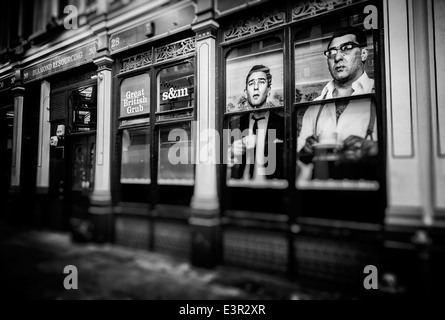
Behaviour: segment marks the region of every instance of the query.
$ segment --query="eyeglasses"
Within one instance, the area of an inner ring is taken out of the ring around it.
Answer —
[[[360,47],[364,46],[359,44],[351,42],[347,42],[338,47],[334,47],[327,50],[324,53],[325,56],[331,59],[335,57],[339,51],[343,54],[341,55],[346,55],[350,53],[354,48]]]

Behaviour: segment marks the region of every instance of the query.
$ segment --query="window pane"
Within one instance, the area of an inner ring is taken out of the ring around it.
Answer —
[[[191,125],[189,122],[181,125],[171,126],[161,128],[160,133],[159,167],[159,178],[158,182],[161,184],[188,185],[193,185],[194,181],[194,167],[192,159],[194,158],[193,154]]]
[[[225,138],[228,144],[226,156],[228,186],[252,187],[265,188],[286,188],[288,184],[285,179],[284,166],[285,135],[284,130],[284,112],[281,110],[271,110],[267,111],[258,111],[230,117],[228,125],[229,130],[225,134]]]
[[[305,27],[297,31],[294,44],[295,54],[295,76],[296,86],[295,99],[296,103],[320,101],[320,103],[306,107],[298,106],[295,112],[297,127],[297,188],[303,189],[366,190],[379,190],[379,177],[377,117],[379,105],[376,104],[375,98],[357,99],[360,95],[375,93],[373,32],[365,29],[363,25],[365,18],[364,14],[357,14]],[[325,100],[338,98],[338,101],[331,103],[322,103]]]
[[[71,121],[71,125],[70,132],[83,132],[87,131],[96,130],[97,120],[97,109],[96,97],[97,95],[96,90],[97,86],[89,86],[89,87],[78,89],[71,92],[70,99]]]
[[[87,180],[87,173],[85,169],[85,164],[87,156],[87,151],[85,143],[78,143],[73,147],[74,153],[74,162],[72,178],[72,190],[78,191],[84,189],[84,185]]]
[[[347,18],[339,19],[322,24],[307,27],[300,30],[296,33],[294,49],[295,49],[295,82],[296,86],[295,99],[296,103],[312,101],[316,98],[321,96],[323,89],[332,79],[328,66],[329,59],[323,54],[327,49],[334,32],[348,26],[353,26],[364,31],[363,25],[357,23],[358,21],[364,21],[364,17],[360,20],[359,15]],[[365,71],[370,78],[374,78],[374,53],[372,31],[366,31],[365,36],[367,39],[366,47],[368,51],[368,56],[365,63]],[[347,42],[347,39],[340,42]],[[330,48],[334,47],[331,44]]]
[[[194,65],[192,60],[188,60],[178,65],[167,68],[161,70],[158,76],[158,90],[159,94],[158,101],[158,112],[163,112],[193,107],[194,105],[195,92],[194,88],[195,84],[194,79]],[[175,113],[161,116],[157,119],[161,120],[186,116],[193,116],[193,110],[184,110],[184,112]]]
[[[14,111],[8,111],[6,114],[7,132],[7,148],[8,150],[12,150],[13,140],[13,136],[14,118]]]
[[[226,112],[252,111],[228,118],[224,141],[226,142],[224,159],[227,166],[227,186],[234,186],[260,188],[285,188],[287,184],[284,173],[284,159],[283,155],[285,138],[284,125],[284,113],[282,109],[270,110],[269,108],[280,107],[284,106],[283,91],[283,55],[282,40],[277,36],[247,44],[231,49],[226,58]]]
[[[232,112],[241,111],[259,108],[279,107],[284,105],[283,84],[283,53],[281,39],[274,37],[237,48],[232,49],[229,54],[226,61],[226,112]],[[252,80],[251,86],[246,85],[250,77],[256,77]]]
[[[150,113],[150,76],[147,74],[141,74],[124,80],[121,85],[121,100],[120,117],[125,117],[142,115]]]
[[[297,187],[301,189],[327,189],[350,190],[358,189],[369,190],[379,190],[378,175],[379,169],[378,160],[377,123],[376,104],[369,99],[351,100],[341,101],[341,105],[347,106],[336,121],[336,110],[340,103],[334,103],[315,105],[310,106],[307,110],[301,109],[296,113],[299,125],[297,148],[299,159],[297,165]]]
[[[150,143],[149,128],[144,128],[142,129],[135,129],[123,130],[122,145],[122,160],[121,183],[130,184],[150,184]]]
[[[94,188],[95,176],[96,156],[96,143],[94,142],[89,144],[89,175],[90,185],[90,189],[92,189]]]

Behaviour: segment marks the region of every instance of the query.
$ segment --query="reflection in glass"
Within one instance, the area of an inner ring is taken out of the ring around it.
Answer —
[[[83,132],[87,131],[96,130],[97,121],[97,117],[96,90],[97,86],[91,86],[79,89],[72,91],[69,101],[70,103],[71,117],[71,132]]]
[[[81,139],[81,142],[74,144],[73,149],[72,187],[72,190],[76,191],[91,190],[94,188],[95,174],[95,144],[92,140],[92,137],[88,138],[86,137]]]
[[[83,143],[79,143],[74,146],[74,164],[72,180],[73,182],[72,186],[72,190],[78,191],[84,189],[84,184],[87,179],[87,173],[85,169],[86,151],[85,145]]]
[[[90,188],[94,188],[95,176],[96,157],[95,155],[96,153],[96,148],[95,143],[91,143],[89,153],[90,156],[89,163]]]
[[[122,143],[122,160],[121,183],[128,184],[150,184],[150,149],[149,128],[140,128],[138,129],[131,129],[123,130]]]
[[[159,160],[159,176],[158,181],[160,184],[181,185],[193,185],[194,181],[194,173],[193,156],[191,123],[185,123],[181,125],[171,126],[161,128],[160,133]]]
[[[183,63],[170,67],[161,70],[158,76],[159,95],[158,106],[158,112],[165,112],[190,108],[194,107],[195,92],[194,87],[194,66],[192,60],[188,60]],[[182,112],[159,116],[159,120],[188,116],[193,116],[193,110],[185,110]]]

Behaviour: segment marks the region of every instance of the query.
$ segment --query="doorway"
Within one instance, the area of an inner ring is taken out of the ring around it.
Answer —
[[[67,165],[67,180],[68,186],[67,191],[67,198],[70,209],[71,220],[74,220],[74,224],[76,224],[76,220],[80,221],[84,221],[88,220],[89,197],[94,188],[95,171],[96,135],[94,134],[83,134],[81,135],[74,135],[67,137],[68,150],[67,157],[68,162]]]
[[[0,194],[2,198],[7,194],[10,186],[11,178],[12,155],[14,120],[14,110],[12,105],[0,109],[0,155],[0,166],[2,169],[0,175],[0,181],[1,185]]]

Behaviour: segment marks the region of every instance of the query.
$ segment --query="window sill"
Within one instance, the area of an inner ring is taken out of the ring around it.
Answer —
[[[227,181],[227,186],[230,187],[238,187],[256,189],[286,189],[288,186],[288,182],[285,180],[276,180],[278,179],[270,180],[234,180],[232,179]]]
[[[120,184],[125,184],[142,185],[147,185],[151,184],[151,179],[133,178],[121,178],[120,182],[122,183]]]
[[[163,185],[182,186],[194,186],[195,182],[194,179],[158,179],[158,183],[159,185]]]
[[[313,180],[311,181],[297,181],[296,185],[297,189],[304,190],[327,190],[350,191],[378,191],[381,185],[376,181],[370,181],[336,180]]]

